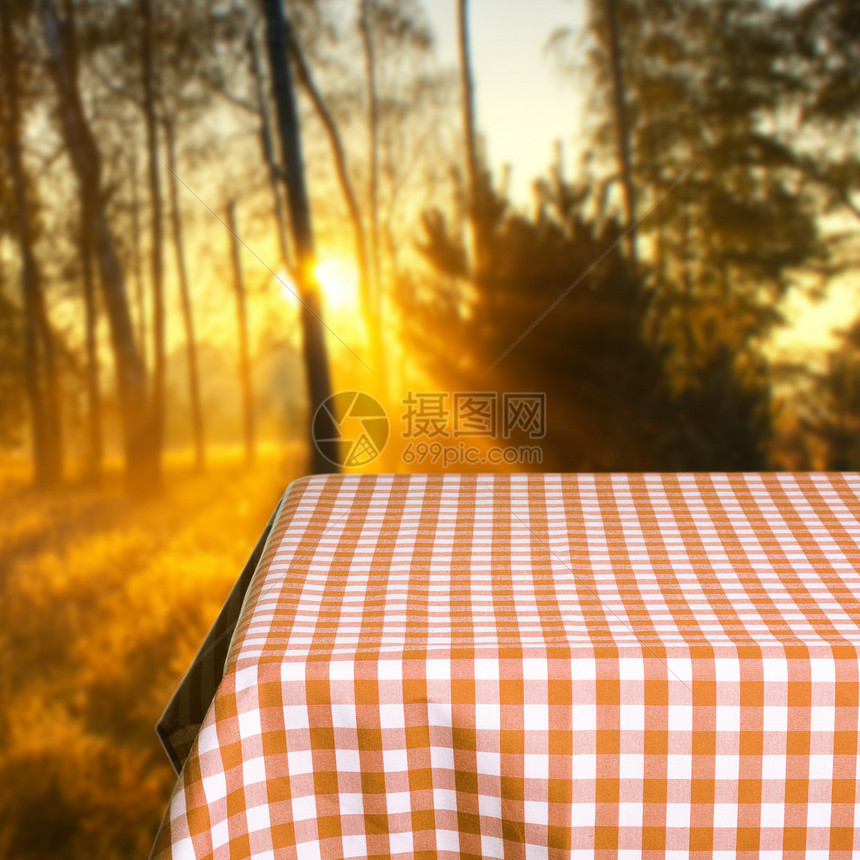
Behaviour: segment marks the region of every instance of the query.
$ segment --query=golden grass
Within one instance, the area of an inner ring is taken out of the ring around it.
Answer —
[[[0,484],[0,601],[6,621],[0,628],[0,797],[0,856],[17,858],[117,858],[146,856],[173,784],[173,773],[154,733],[154,724],[220,608],[287,483],[302,469],[301,450],[285,454],[264,450],[254,467],[245,467],[237,451],[219,452],[204,475],[194,474],[183,455],[167,461],[163,496],[141,502],[125,496],[118,472],[108,472],[100,487],[68,486],[46,495],[25,487],[26,471],[7,470]]]

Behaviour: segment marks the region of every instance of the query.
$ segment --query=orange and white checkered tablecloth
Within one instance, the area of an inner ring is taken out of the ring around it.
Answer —
[[[153,851],[153,858],[345,860],[349,858],[418,858],[767,857],[848,858],[860,852],[858,801],[858,651],[860,628],[860,473],[731,474],[398,475],[316,476],[295,481],[286,491],[247,591],[217,692],[185,762]]]

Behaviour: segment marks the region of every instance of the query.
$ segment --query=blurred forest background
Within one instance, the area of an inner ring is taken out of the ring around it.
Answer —
[[[0,595],[6,620],[0,629],[0,857],[121,858],[146,855],[174,779],[152,727],[216,613],[288,480],[331,467],[308,440],[312,412],[333,390],[364,389],[387,405],[395,437],[376,469],[399,470],[397,425],[407,391],[546,392],[548,422],[541,471],[860,469],[860,315],[851,304],[860,258],[860,9],[853,0],[574,0],[570,25],[546,31],[541,58],[568,87],[558,97],[558,112],[579,111],[575,144],[560,140],[525,203],[512,192],[509,169],[493,168],[481,119],[481,76],[472,56],[474,10],[463,0],[3,0],[0,7]],[[774,348],[785,329],[803,330],[792,309],[827,302],[837,288],[849,296],[827,349],[787,354]],[[450,12],[457,62],[439,59],[430,6]],[[494,3],[502,23],[508,1]]]

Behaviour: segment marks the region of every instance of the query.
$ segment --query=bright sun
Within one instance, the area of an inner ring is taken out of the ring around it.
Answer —
[[[357,304],[358,275],[354,265],[349,261],[339,257],[328,257],[316,262],[315,273],[320,286],[328,310],[337,311],[354,309]]]

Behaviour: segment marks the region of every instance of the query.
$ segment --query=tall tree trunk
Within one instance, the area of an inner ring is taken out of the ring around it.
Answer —
[[[692,250],[690,241],[692,229],[692,219],[688,202],[682,199],[679,203],[683,213],[681,230],[682,230],[680,254],[681,258],[682,275],[681,279],[684,291],[684,299],[682,306],[686,366],[684,372],[689,378],[695,366],[695,356],[702,351],[697,347],[693,321],[693,308],[695,289],[693,275],[691,268]]]
[[[86,474],[92,480],[98,480],[101,473],[103,450],[101,426],[101,400],[99,388],[99,369],[96,332],[97,314],[94,278],[92,263],[93,251],[89,225],[83,217],[80,224],[79,248],[81,260],[85,314],[86,354],[87,431]]]
[[[48,482],[59,481],[63,473],[62,410],[62,396],[55,338],[50,323],[43,291],[40,289],[34,293],[37,328],[39,340],[44,358],[45,380],[46,425],[49,443],[49,458],[52,476]]]
[[[131,147],[131,213],[133,234],[131,238],[133,258],[133,267],[135,283],[135,300],[137,308],[136,320],[137,324],[137,340],[140,345],[142,362],[146,365],[147,359],[145,346],[146,342],[146,309],[143,272],[143,256],[141,244],[140,201],[138,186],[137,151],[135,147]]]
[[[255,428],[253,394],[247,318],[246,293],[243,274],[235,213],[235,201],[229,201],[227,209],[227,221],[230,233],[231,251],[231,258],[237,307],[237,323],[239,358],[239,371],[243,413],[243,422],[245,453],[246,462],[250,464],[255,460]]]
[[[336,472],[336,446],[322,441],[319,445],[314,441],[312,420],[320,406],[332,393],[318,285],[314,270],[314,245],[309,202],[304,171],[299,123],[288,53],[289,24],[282,0],[263,0],[269,56],[282,152],[282,162],[286,171],[290,217],[302,298],[303,347],[309,405],[310,469],[316,473]],[[335,429],[332,421],[331,426],[323,427],[324,437],[334,439]]]
[[[363,316],[369,339],[377,394],[386,401],[385,370],[385,355],[380,327],[381,322],[375,314],[372,290],[372,278],[367,248],[367,238],[361,211],[349,172],[344,145],[337,125],[314,81],[310,67],[298,42],[291,37],[291,45],[302,86],[309,97],[322,124],[332,151],[338,182],[346,204],[352,229],[359,277],[360,298]]]
[[[365,62],[368,111],[368,159],[369,163],[368,192],[368,200],[370,219],[370,239],[369,244],[373,278],[373,312],[381,322],[382,299],[381,292],[379,204],[379,102],[376,72],[375,44],[370,13],[371,0],[361,0],[360,13],[360,25]]]
[[[278,162],[275,154],[268,100],[265,91],[265,80],[254,31],[249,31],[246,43],[254,79],[260,123],[259,134],[263,156],[268,168],[274,206],[282,264],[289,270],[293,269],[287,239],[287,222],[283,192],[283,171]]]
[[[176,173],[177,167],[174,135],[172,121],[165,117],[164,123],[169,172],[169,188],[171,207],[171,220],[185,334],[188,371],[188,379],[196,468],[201,471],[205,466],[205,451],[204,432],[200,392],[196,337],[185,255],[182,222]]]
[[[635,268],[638,261],[636,230],[634,226],[636,215],[636,199],[632,163],[631,133],[627,111],[626,90],[623,69],[623,61],[617,5],[617,0],[604,0],[610,51],[610,60],[612,75],[617,146],[619,165],[624,190],[627,227],[630,231],[627,237],[628,257]]]
[[[61,480],[63,469],[58,372],[53,341],[45,307],[40,273],[34,251],[32,226],[20,140],[21,119],[17,53],[18,49],[13,28],[11,3],[0,4],[0,37],[5,95],[5,146],[15,205],[15,224],[21,259],[21,280],[26,387],[31,416],[35,483],[39,486],[53,486]]]
[[[464,139],[466,162],[467,209],[470,236],[471,264],[473,278],[477,278],[483,275],[485,268],[484,253],[479,201],[480,189],[479,166],[475,114],[474,82],[471,63],[471,51],[469,31],[469,15],[468,0],[458,0],[458,35]]]
[[[152,0],[138,0],[142,21],[140,49],[141,53],[143,95],[143,107],[146,131],[149,189],[150,193],[152,258],[151,271],[153,302],[153,325],[154,347],[153,374],[150,409],[150,441],[154,449],[153,464],[156,470],[156,479],[160,482],[161,456],[163,446],[166,374],[164,285],[163,278],[163,225],[159,159],[158,121],[156,109],[157,99],[155,82],[154,53],[156,43],[153,22]]]
[[[83,212],[90,229],[99,270],[99,278],[110,325],[121,411],[127,482],[131,490],[146,491],[153,488],[152,446],[148,444],[146,413],[146,374],[134,340],[122,270],[109,224],[102,193],[100,154],[85,116],[79,90],[75,57],[73,21],[67,20],[62,31],[52,0],[39,0],[39,11],[47,49],[51,74],[56,88],[63,135],[78,182]]]

